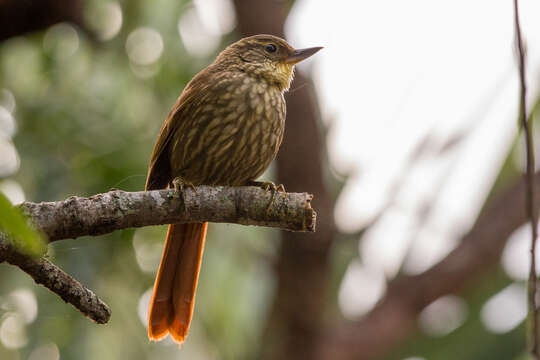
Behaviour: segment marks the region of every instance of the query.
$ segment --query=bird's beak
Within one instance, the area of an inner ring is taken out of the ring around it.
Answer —
[[[285,63],[288,64],[293,65],[311,56],[323,48],[324,47],[311,47],[313,48],[298,49],[296,50],[285,59]]]

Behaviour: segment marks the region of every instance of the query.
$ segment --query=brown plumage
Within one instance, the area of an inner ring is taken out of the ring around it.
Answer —
[[[259,177],[267,168],[276,155],[283,137],[286,107],[283,93],[289,88],[295,64],[317,52],[320,48],[295,50],[285,41],[272,35],[258,35],[243,39],[227,47],[212,64],[195,76],[186,87],[173,107],[162,127],[150,161],[146,186],[147,190],[167,188],[176,177],[187,184],[226,185],[234,186],[245,185]],[[148,332],[150,340],[160,340],[169,333],[178,344],[183,343],[188,332],[193,312],[195,294],[208,223],[170,224],[150,304]]]

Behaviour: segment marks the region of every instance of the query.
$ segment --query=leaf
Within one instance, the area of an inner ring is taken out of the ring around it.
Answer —
[[[47,247],[44,235],[29,226],[28,222],[25,216],[19,208],[13,206],[7,198],[0,191],[0,231],[4,232],[17,250],[28,255],[35,256],[42,256],[46,251]]]

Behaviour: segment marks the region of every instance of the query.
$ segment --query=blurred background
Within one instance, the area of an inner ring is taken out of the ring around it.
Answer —
[[[147,163],[160,126],[185,84],[227,45],[243,36],[264,32],[286,37],[294,47],[325,46],[324,50],[300,66],[288,96],[288,113],[285,139],[277,159],[265,177],[284,184],[287,190],[314,193],[319,226],[316,234],[297,234],[262,228],[212,224],[209,233],[190,336],[181,351],[169,340],[149,344],[145,330],[147,306],[160,257],[166,226],[121,231],[105,236],[55,242],[48,247],[51,260],[98,294],[113,310],[108,325],[95,325],[55,295],[37,285],[18,268],[0,263],[0,360],[115,359],[367,359],[410,360],[457,359],[526,359],[525,327],[529,232],[525,223],[521,174],[524,156],[517,123],[519,88],[511,1],[467,1],[389,0],[348,2],[236,0],[153,1],[45,0],[38,2],[4,0],[0,2],[0,189],[13,203],[61,200],[72,195],[87,196],[116,188],[134,192],[144,188]],[[527,45],[528,101],[532,122],[538,117],[537,99],[540,82],[540,2],[521,0],[522,27]]]

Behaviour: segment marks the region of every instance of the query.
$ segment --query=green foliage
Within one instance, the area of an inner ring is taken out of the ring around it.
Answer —
[[[25,217],[19,209],[13,206],[5,196],[0,192],[0,231],[6,233],[13,244],[19,251],[34,256],[42,256],[46,250],[46,243],[42,234],[29,226]]]

